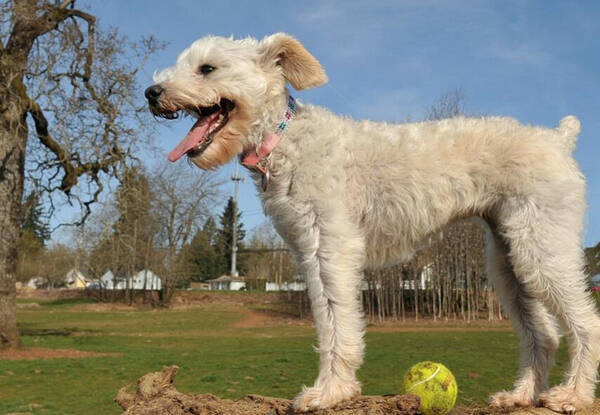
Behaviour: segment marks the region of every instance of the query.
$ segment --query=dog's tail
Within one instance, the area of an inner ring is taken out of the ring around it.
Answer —
[[[581,125],[579,120],[576,116],[569,115],[560,120],[559,124],[556,130],[558,134],[558,145],[568,154],[572,154],[574,150],[577,139],[581,129]]]

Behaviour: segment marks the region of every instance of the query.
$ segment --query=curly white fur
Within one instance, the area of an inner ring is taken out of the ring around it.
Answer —
[[[502,117],[468,118],[459,117],[440,121],[403,124],[374,123],[337,116],[323,108],[299,104],[297,115],[270,158],[271,185],[261,195],[265,211],[297,256],[305,274],[319,341],[320,365],[318,377],[313,387],[305,388],[295,400],[296,409],[304,410],[329,406],[360,393],[360,385],[355,376],[364,355],[364,326],[358,292],[363,268],[388,265],[409,259],[422,242],[453,220],[474,215],[484,218],[490,225],[497,247],[492,256],[496,288],[521,340],[521,370],[513,391],[494,394],[491,404],[502,407],[529,406],[539,399],[545,406],[560,412],[570,412],[592,403],[600,354],[600,318],[585,288],[581,242],[585,204],[585,180],[571,154],[579,132],[579,122],[574,116],[565,117],[555,129],[522,125],[515,120]],[[267,134],[275,130],[287,105],[286,81],[298,89],[317,86],[328,80],[322,68],[298,41],[283,33],[262,40],[209,37],[199,40],[181,54],[175,66],[157,74],[155,80],[165,89],[159,105],[169,110],[216,103],[223,96],[237,103],[230,121],[205,152],[192,158],[201,168],[214,168],[244,151],[252,151]],[[547,378],[558,343],[558,325],[562,326],[570,341],[570,366],[561,385],[547,390]],[[216,68],[213,74],[201,75],[196,69],[206,63]],[[253,173],[259,186],[260,175]]]

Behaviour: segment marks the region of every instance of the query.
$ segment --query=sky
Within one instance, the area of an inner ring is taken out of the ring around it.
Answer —
[[[569,114],[576,115],[583,123],[575,156],[588,180],[588,199],[589,207],[585,245],[590,246],[600,241],[600,62],[600,1],[517,0],[497,1],[443,0],[297,1],[279,2],[263,0],[203,2],[187,0],[154,1],[144,0],[105,0],[89,3],[87,8],[98,17],[100,26],[112,26],[133,39],[150,35],[168,43],[165,49],[157,53],[140,75],[141,84],[149,87],[154,71],[172,65],[180,52],[195,40],[207,34],[240,37],[252,36],[258,38],[277,32],[286,32],[296,37],[323,65],[330,79],[329,83],[317,89],[292,93],[300,100],[327,107],[337,113],[361,119],[394,122],[423,119],[427,109],[444,93],[461,88],[465,96],[464,109],[467,114],[512,116],[527,124],[555,127],[560,119]],[[240,188],[240,206],[247,230],[265,221],[254,185],[247,179]],[[159,124],[155,143],[167,154],[188,131],[190,119]],[[215,173],[228,180],[234,168],[230,163]],[[226,192],[233,193],[233,184],[225,188]]]

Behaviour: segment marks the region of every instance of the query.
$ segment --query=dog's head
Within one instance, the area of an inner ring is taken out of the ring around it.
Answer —
[[[280,33],[266,37],[261,41],[252,38],[238,39],[209,36],[198,40],[180,54],[175,65],[154,75],[155,84],[146,89],[145,93],[151,112],[155,115],[169,119],[175,119],[181,114],[193,116],[196,121],[184,139],[169,155],[169,160],[174,161],[186,155],[200,168],[211,169],[227,162],[253,144],[248,140],[253,129],[260,129],[267,119],[272,116],[274,102],[284,102],[286,81],[298,90],[319,86],[327,82],[327,76],[318,61],[293,37]]]

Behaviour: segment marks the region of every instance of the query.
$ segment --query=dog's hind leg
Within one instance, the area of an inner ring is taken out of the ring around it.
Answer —
[[[553,364],[554,355],[559,343],[559,332],[554,318],[550,315],[540,299],[527,290],[515,277],[507,255],[508,249],[501,237],[494,231],[490,231],[487,237],[486,249],[488,269],[487,273],[498,295],[504,310],[508,315],[520,340],[520,369],[518,378],[514,385],[514,389],[510,391],[502,391],[494,394],[490,401],[491,406],[507,409],[518,407],[524,407],[533,405],[538,394],[547,388],[547,381],[549,372]]]
[[[293,224],[300,230],[295,236],[289,235],[290,226],[286,225],[288,232],[287,239],[298,253],[304,271],[318,338],[318,349],[320,356],[319,374],[313,386],[304,388],[294,401],[294,408],[301,411],[329,407],[344,399],[348,399],[360,394],[360,384],[354,374],[362,363],[364,350],[364,324],[359,293],[364,257],[364,242],[359,232],[344,217],[343,210],[338,209],[334,211],[305,214],[300,223]]]
[[[570,348],[570,365],[562,384],[539,395],[540,403],[554,411],[572,413],[592,403],[594,398],[598,363],[600,356],[600,318],[591,297],[586,291],[583,254],[580,245],[580,230],[582,226],[584,202],[582,184],[572,180],[561,189],[559,184],[549,191],[535,196],[522,197],[507,201],[501,209],[499,224],[500,230],[509,247],[509,255],[519,284],[532,295],[542,300],[547,308],[560,322],[568,337]],[[533,359],[545,359],[533,350]]]

